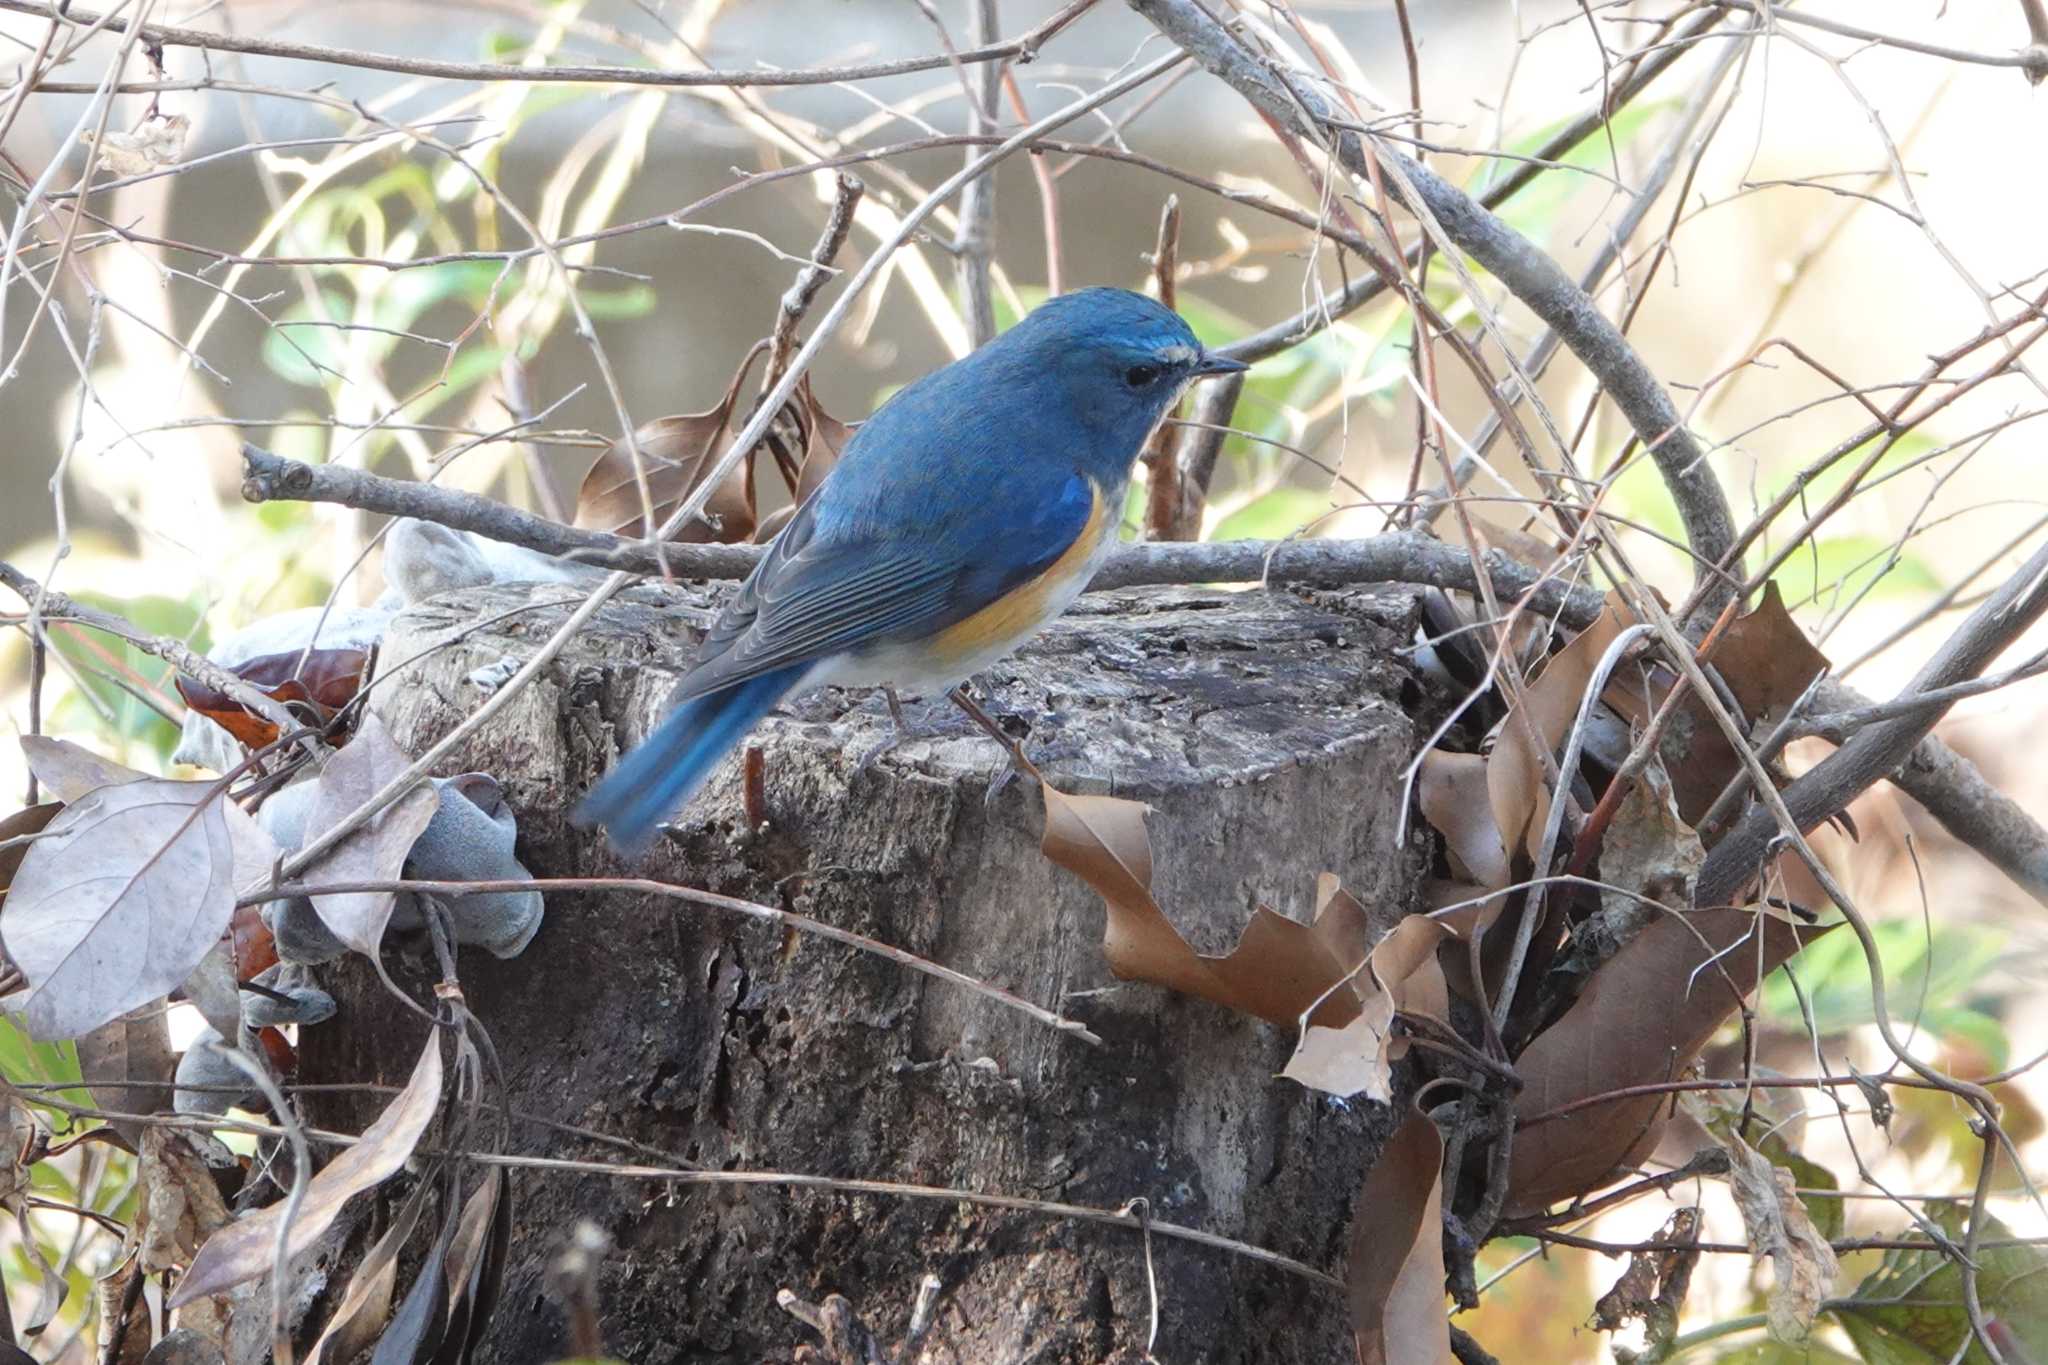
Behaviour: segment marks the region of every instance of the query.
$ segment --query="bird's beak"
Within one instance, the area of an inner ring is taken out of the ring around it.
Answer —
[[[1246,363],[1216,354],[1204,354],[1194,367],[1192,373],[1194,377],[1201,378],[1242,372],[1250,368]]]

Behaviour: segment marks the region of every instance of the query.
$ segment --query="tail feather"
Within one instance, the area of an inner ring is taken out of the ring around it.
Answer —
[[[629,753],[579,804],[572,815],[575,824],[605,828],[615,848],[631,855],[644,850],[660,823],[674,813],[701,785],[714,767],[797,683],[805,668],[797,666],[753,678],[721,691],[690,699],[677,707],[641,745]]]

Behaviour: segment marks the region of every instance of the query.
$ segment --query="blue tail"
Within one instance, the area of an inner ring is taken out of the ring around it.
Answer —
[[[628,754],[578,805],[571,818],[578,825],[605,827],[615,848],[630,855],[644,851],[658,825],[672,814],[692,795],[722,758],[796,685],[807,666],[799,665],[752,678],[727,689],[690,699],[677,707],[641,745]]]

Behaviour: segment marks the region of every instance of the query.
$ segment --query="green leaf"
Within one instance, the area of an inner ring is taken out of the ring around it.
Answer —
[[[81,685],[114,719],[114,730],[119,739],[146,744],[162,759],[177,744],[178,729],[113,678],[118,676],[132,684],[136,676],[166,694],[171,690],[171,666],[111,634],[69,627],[51,632],[51,646],[76,668]],[[126,619],[141,633],[180,639],[202,654],[208,646],[202,603],[154,595],[125,599],[83,591],[76,598]],[[99,731],[104,726],[97,711],[87,709],[82,699],[68,698],[51,715],[56,727]]]
[[[1522,233],[1541,243],[1573,195],[1593,184],[1606,184],[1589,176],[1551,170],[1537,176],[1497,211],[1501,218]],[[1558,159],[1561,165],[1610,174],[1616,152],[1623,153],[1657,115],[1677,107],[1676,99],[1630,104],[1609,121],[1606,131],[1596,131]],[[1560,119],[1510,143],[1506,150],[1514,156],[1531,157],[1566,125]],[[1520,168],[1516,161],[1490,161],[1483,177],[1468,188],[1475,194]]]
[[[1887,985],[1887,998],[1896,1023],[1904,1027],[1915,1022],[1938,1038],[1968,1041],[1996,1069],[2005,1067],[2011,1047],[1996,1017],[1972,1004],[1988,972],[2005,954],[2008,936],[2001,930],[1984,926],[1951,923],[1928,926],[1916,920],[1886,920],[1871,925]],[[1835,935],[1808,946],[1795,966],[1820,1036],[1836,1036],[1873,1021],[1869,971],[1860,943],[1849,935]],[[1792,983],[1781,971],[1766,981],[1761,998],[1762,1013],[1768,1022],[1794,1032],[1805,1027]]]
[[[1846,1301],[1830,1308],[1866,1360],[1882,1365],[1933,1365],[1953,1359],[1971,1333],[1958,1269],[1948,1257],[1936,1250],[1892,1250]],[[1979,1248],[1977,1286],[1982,1311],[2005,1333],[2002,1352],[2009,1359],[2048,1359],[2048,1296],[2041,1289],[2048,1281],[2048,1249],[2035,1245]],[[1928,1207],[1927,1217],[1960,1245],[1968,1206],[1948,1204]],[[1984,1214],[1982,1236],[1985,1241],[2009,1240],[2013,1234],[1999,1220]],[[1974,1364],[1988,1361],[1989,1356],[1974,1341],[1962,1359]]]
[[[1259,496],[1221,520],[1209,538],[1214,541],[1246,539],[1263,540],[1283,539],[1300,531],[1306,525],[1330,512],[1330,499],[1321,492],[1282,486]]]
[[[584,307],[592,319],[598,321],[628,319],[646,316],[654,310],[657,300],[653,287],[645,284],[633,284],[615,289],[585,289],[579,292]]]
[[[1941,581],[1924,560],[1906,548],[1895,549],[1893,540],[1873,535],[1849,534],[1822,538],[1801,547],[1773,575],[1788,605],[1795,607],[1824,598],[1852,599],[1876,579],[1869,596],[1879,598],[1940,589]]]

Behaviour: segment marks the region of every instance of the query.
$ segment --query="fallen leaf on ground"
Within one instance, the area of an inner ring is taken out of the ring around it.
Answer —
[[[440,1107],[442,1078],[439,1031],[432,1032],[404,1089],[351,1147],[347,1147],[311,1179],[288,1232],[287,1260],[301,1255],[320,1238],[350,1198],[381,1183],[405,1164]],[[218,1231],[201,1250],[170,1300],[172,1308],[224,1291],[273,1269],[278,1227],[287,1212],[288,1198],[258,1211]]]
[[[440,806],[439,788],[426,780],[356,830],[301,875],[309,883],[383,882],[401,878],[406,858]],[[374,711],[366,713],[351,744],[330,756],[321,771],[302,842],[309,845],[340,824],[412,764]],[[367,956],[376,957],[397,897],[394,891],[339,892],[310,898],[322,922],[342,943]]]
[[[1388,1036],[1397,1011],[1444,1020],[1448,1012],[1447,991],[1436,951],[1452,931],[1422,915],[1405,918],[1371,950],[1365,970],[1352,980],[1360,1001],[1357,1016],[1339,1028],[1307,1024],[1282,1076],[1344,1099],[1360,1093],[1380,1103],[1391,1102],[1391,1065],[1407,1052],[1407,1038]]]
[[[1389,1138],[1365,1180],[1354,1213],[1345,1284],[1359,1365],[1447,1365],[1451,1360],[1442,1250],[1441,1176],[1442,1140],[1432,1120],[1413,1110]]]
[[[267,838],[244,812],[224,798],[218,783],[145,779],[96,789],[65,808],[30,847],[10,887],[0,938],[30,987],[21,1007],[29,1030],[43,1040],[75,1037],[178,988],[226,930],[235,905],[238,867],[265,860]]]
[[[1677,1079],[1724,1020],[1763,977],[1829,928],[1801,928],[1776,911],[1721,908],[1659,917],[1598,969],[1573,1007],[1532,1041],[1514,1062],[1525,1084],[1516,1104],[1519,1120],[1618,1090]],[[1596,1190],[1620,1177],[1654,1148],[1672,1100],[1669,1095],[1648,1095],[1601,1102],[1516,1132],[1510,1170],[1510,1213],[1518,1216]]]
[[[1352,991],[1331,989],[1348,980],[1364,958],[1369,929],[1362,906],[1327,884],[1314,924],[1304,924],[1259,906],[1228,955],[1199,955],[1167,919],[1151,895],[1152,861],[1143,803],[1110,797],[1066,794],[1042,782],[1046,813],[1041,851],[1054,862],[1081,877],[1104,899],[1107,912],[1103,947],[1110,969],[1120,978],[1159,985],[1282,1025],[1295,1025],[1311,1010],[1310,1023],[1338,1029],[1358,1014],[1358,996]]]
[[[1768,1298],[1768,1324],[1773,1338],[1794,1346],[1806,1339],[1823,1301],[1833,1292],[1840,1266],[1828,1240],[1817,1231],[1796,1192],[1793,1172],[1771,1162],[1738,1136],[1726,1143],[1731,1163],[1730,1182],[1743,1221],[1753,1260],[1772,1259],[1774,1282]]]

